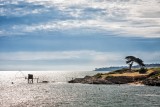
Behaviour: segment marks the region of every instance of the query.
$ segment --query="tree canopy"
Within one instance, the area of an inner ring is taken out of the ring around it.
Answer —
[[[126,63],[129,64],[129,68],[131,71],[131,68],[134,62],[138,64],[142,69],[145,65],[141,59],[139,58],[134,57],[136,56],[126,56],[125,59],[127,60]]]

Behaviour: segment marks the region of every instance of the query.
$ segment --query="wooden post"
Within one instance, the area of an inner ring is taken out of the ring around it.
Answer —
[[[39,79],[40,78],[37,78],[37,84]]]

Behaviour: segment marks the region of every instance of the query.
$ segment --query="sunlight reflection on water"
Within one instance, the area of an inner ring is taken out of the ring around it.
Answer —
[[[53,72],[50,71],[46,72],[24,72],[25,76],[29,73],[31,73],[37,76],[43,80],[56,81],[57,82],[41,83],[27,84],[27,81],[24,79],[15,79],[15,76],[16,72],[6,72],[5,74],[1,73],[0,82],[1,80],[0,97],[0,107],[10,107],[8,106],[15,107],[107,107],[117,107],[121,106],[126,107],[133,107],[137,106],[144,107],[159,107],[160,105],[159,101],[160,97],[160,94],[159,87],[138,86],[124,85],[99,85],[77,84],[70,84],[66,82],[66,78],[65,77],[73,76],[78,77],[80,77],[87,74],[93,75],[95,72],[94,73],[88,72],[73,73],[69,72]],[[14,79],[14,84],[11,84],[12,79]]]

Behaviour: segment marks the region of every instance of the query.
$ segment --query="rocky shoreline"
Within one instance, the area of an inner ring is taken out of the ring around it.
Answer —
[[[137,74],[137,71],[133,71],[128,73],[125,75],[124,74],[129,71],[124,70],[123,73],[121,69],[120,71],[122,72],[118,73],[117,71],[110,72],[112,73],[107,73],[103,74],[99,73],[93,76],[86,76],[83,78],[76,78],[67,82],[71,83],[75,83],[92,84],[128,84],[130,83],[135,84],[133,83],[137,84],[138,83],[151,86],[160,86],[160,71],[154,71],[150,73],[146,74],[141,74],[133,76],[130,76],[130,74],[132,74],[136,72]]]

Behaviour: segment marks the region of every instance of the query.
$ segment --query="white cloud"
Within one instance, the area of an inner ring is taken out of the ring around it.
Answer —
[[[67,59],[78,58],[78,56],[76,52],[74,52],[72,53],[74,54],[70,54],[73,52],[10,52],[12,53],[0,53],[0,59],[3,60],[50,60],[63,59],[63,60]]]
[[[1,6],[0,11],[0,15],[3,16],[7,16],[11,17],[9,16],[19,17],[27,15],[29,15],[43,13],[48,11],[48,9],[41,7],[39,7],[35,4],[30,4],[24,1],[20,0],[6,0],[8,1],[4,0],[1,0],[0,5]],[[32,8],[35,6],[37,6],[37,8]]]
[[[69,20],[65,21],[55,21],[42,24],[30,26],[22,26],[24,27],[24,31],[26,31],[31,32],[45,30],[43,31],[49,30],[47,31],[63,30],[67,29],[80,28],[90,28],[99,29],[99,28],[108,30],[115,29],[121,27],[117,24],[112,23],[108,22],[105,22],[101,20],[84,20],[86,21],[82,20]],[[18,29],[21,27],[17,26],[14,26],[15,30],[17,27]]]
[[[159,36],[160,28],[160,3],[156,0],[126,0],[128,1],[122,0],[68,0],[27,0],[26,3],[43,6],[43,8],[27,9],[29,8],[16,8],[16,10],[12,13],[16,15],[31,14],[37,14],[37,13],[46,15],[45,14],[45,10],[46,12],[50,11],[51,12],[53,8],[57,8],[56,9],[57,12],[63,14],[64,20],[60,19],[54,19],[49,21],[43,22],[39,22],[39,24],[34,23],[34,22],[30,25],[24,25],[12,26],[10,30],[11,33],[15,31],[20,32],[35,32],[44,31],[42,32],[53,31],[57,30],[60,31],[66,29],[83,28],[87,28],[97,30],[107,31],[111,31],[120,36],[126,36],[147,37],[153,38],[158,37],[159,39],[160,35]],[[12,10],[10,9],[3,9],[2,7],[1,12],[5,14],[5,10],[10,12],[6,14],[11,14]],[[17,4],[22,3],[18,1],[19,2],[15,2],[16,5]],[[14,2],[12,0],[11,4],[13,4]],[[6,2],[6,4],[9,3],[10,2]],[[70,17],[72,18],[68,18],[68,16]]]
[[[159,34],[160,30],[158,25],[156,26],[157,25],[150,26],[150,25],[145,23],[133,25],[128,22],[129,23],[121,22],[116,22],[118,23],[112,22],[107,22],[103,20],[98,19],[96,20],[89,20],[81,21],[83,20],[78,21],[76,20],[58,21],[50,22],[36,25],[28,26],[18,26],[16,25],[12,27],[17,30],[22,28],[21,32],[22,31],[27,32],[34,32],[55,31],[60,31],[74,29],[76,28],[81,29],[91,29],[99,31],[111,31],[117,34],[120,34],[120,36],[131,36],[153,38],[158,37],[159,39],[160,35]]]
[[[78,71],[85,70],[92,70],[97,67],[117,66],[119,66],[126,65],[125,60],[124,58],[129,55],[133,55],[133,56],[141,58],[144,62],[145,63],[160,63],[160,52],[132,52],[125,53],[105,52],[101,52],[89,50],[82,50],[80,51],[65,51],[45,52],[6,52],[0,53],[0,70],[16,70],[20,69],[25,70],[70,70],[72,71],[75,70],[80,70]]]
[[[0,55],[0,60],[3,61],[9,61],[13,60],[18,61],[24,60],[29,61],[33,61],[50,60],[69,60],[67,59],[76,61],[75,60],[79,61],[80,59],[84,64],[87,59],[90,63],[92,63],[103,64],[111,62],[112,63],[116,62],[120,62],[125,59],[123,58],[128,55],[133,55],[137,57],[139,57],[147,61],[152,61],[156,59],[157,59],[157,62],[160,58],[160,52],[139,52],[125,53],[105,52],[101,52],[89,50],[81,50],[79,51],[57,51],[51,52],[53,51],[47,52],[12,52],[1,52]],[[84,63],[83,61],[84,59]],[[149,56],[151,57],[148,57]]]

